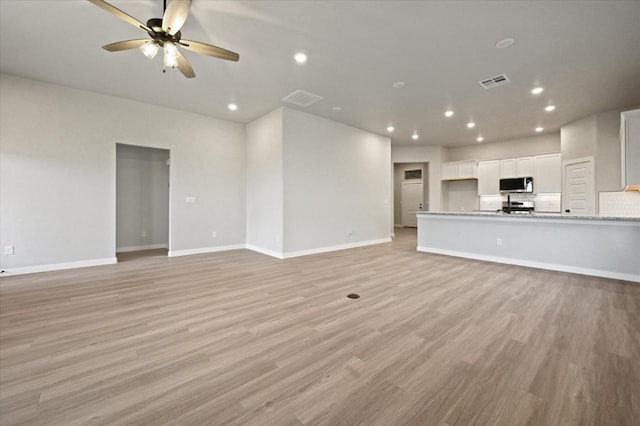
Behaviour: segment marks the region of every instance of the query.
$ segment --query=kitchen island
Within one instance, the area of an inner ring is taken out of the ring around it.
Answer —
[[[603,217],[597,216],[575,216],[560,214],[515,214],[472,212],[417,212],[418,228],[417,251],[567,272],[640,282],[640,218]]]

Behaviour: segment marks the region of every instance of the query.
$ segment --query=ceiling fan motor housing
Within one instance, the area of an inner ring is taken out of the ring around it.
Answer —
[[[162,27],[162,18],[152,18],[147,21],[147,27],[153,31],[147,33],[155,40],[161,45],[168,41],[176,43],[180,41],[181,37],[181,32],[179,31],[174,35],[172,36],[166,33],[165,32]]]

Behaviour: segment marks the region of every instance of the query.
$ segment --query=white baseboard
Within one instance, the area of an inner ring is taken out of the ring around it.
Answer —
[[[418,246],[417,251],[429,253],[446,255],[485,261],[522,266],[542,269],[586,275],[636,282],[640,282],[640,275],[636,274],[620,273],[612,271],[603,270],[556,264],[544,262],[531,261],[523,259],[517,259],[494,256],[483,255],[472,253],[431,248]]]
[[[140,246],[118,247],[116,247],[116,253],[120,253],[138,251],[157,249],[167,249],[168,247],[169,246],[165,243],[161,244],[156,244]]]
[[[394,228],[400,228],[405,227],[401,224],[394,224]]]
[[[304,250],[292,252],[284,253],[284,258],[290,258],[309,255],[335,251],[348,249],[383,243],[392,242],[391,238],[386,238],[346,244],[319,248],[315,249]]]
[[[262,248],[254,245],[248,244],[246,246],[247,249],[279,259],[284,259],[283,254],[278,252]]]
[[[55,271],[61,270],[105,265],[117,263],[117,258],[107,258],[72,262],[52,264],[25,267],[11,268],[4,269],[1,276],[10,276],[44,272]]]
[[[205,247],[203,248],[171,251],[168,252],[168,257],[176,257],[197,254],[211,253],[216,252],[241,249],[247,248],[245,244],[238,244],[236,245],[221,246],[211,247]]]

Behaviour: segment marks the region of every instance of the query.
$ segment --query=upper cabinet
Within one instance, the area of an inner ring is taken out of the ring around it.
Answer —
[[[478,164],[478,195],[495,195],[500,194],[499,185],[500,178],[526,177],[533,177],[533,188],[535,193],[561,193],[561,158],[559,153],[553,154],[541,155],[533,157],[524,157],[498,160],[480,161]]]
[[[533,157],[522,157],[516,159],[516,163],[517,177],[528,177],[533,176],[534,170],[534,161]]]
[[[504,178],[525,177],[533,176],[533,157],[522,157],[520,158],[516,158],[506,159],[500,160],[500,178]]]
[[[453,180],[478,179],[478,162],[475,160],[468,160],[466,161],[459,161],[443,163],[441,165],[441,180]]]
[[[561,158],[560,154],[549,154],[536,156],[534,158],[533,182],[534,192],[539,193],[560,193],[562,185],[561,180]]]
[[[488,161],[480,161],[478,164],[478,195],[492,195],[499,194],[500,164],[500,160],[492,160]]]
[[[622,186],[640,185],[640,109],[626,111],[621,113],[621,129],[620,133],[622,145],[621,149],[622,155]]]

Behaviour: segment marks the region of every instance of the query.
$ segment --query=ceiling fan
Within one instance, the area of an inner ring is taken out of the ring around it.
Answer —
[[[171,0],[167,6],[166,0],[164,0],[164,13],[163,18],[152,18],[147,21],[146,25],[112,5],[102,0],[87,0],[95,5],[111,13],[126,22],[146,31],[151,38],[121,41],[101,46],[106,50],[112,52],[139,48],[147,58],[153,59],[162,46],[164,55],[164,73],[167,68],[178,68],[186,78],[196,77],[193,69],[187,60],[178,50],[178,46],[197,53],[232,61],[239,61],[239,54],[224,49],[204,43],[182,39],[180,30],[188,17],[192,0]]]

